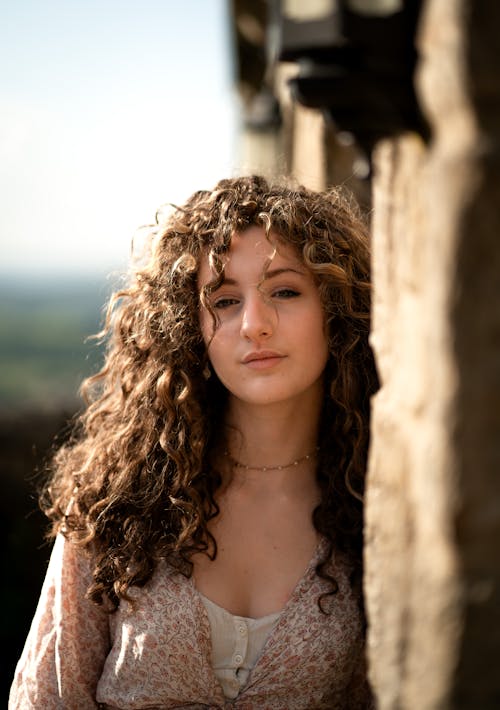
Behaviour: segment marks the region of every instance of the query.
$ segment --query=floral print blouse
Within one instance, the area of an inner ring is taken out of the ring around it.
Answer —
[[[328,583],[318,577],[314,569],[325,542],[321,542],[313,558],[282,611],[246,683],[233,701],[226,698],[212,668],[210,628],[206,610],[192,580],[175,573],[164,564],[159,565],[152,578],[143,588],[134,588],[131,593],[135,603],[121,602],[117,612],[110,614],[85,598],[90,581],[90,560],[60,535],[55,543],[39,602],[23,653],[17,666],[9,701],[9,710],[85,710],[93,708],[128,710],[158,710],[167,708],[261,710],[362,710],[373,707],[365,672],[363,625],[357,596],[350,587],[347,567],[340,556],[332,561],[332,571],[339,585],[339,592],[326,598],[326,615],[318,607],[318,596],[329,589]]]

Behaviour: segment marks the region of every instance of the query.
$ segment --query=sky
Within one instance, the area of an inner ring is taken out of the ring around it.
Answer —
[[[231,40],[226,0],[9,0],[0,6],[0,233],[0,273],[35,275],[105,272],[126,267],[133,235],[139,226],[150,223],[162,202],[182,202],[195,190],[211,187],[218,179],[237,173],[237,103],[232,80]]]

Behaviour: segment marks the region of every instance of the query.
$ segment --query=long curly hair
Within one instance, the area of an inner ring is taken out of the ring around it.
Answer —
[[[329,578],[325,566],[334,548],[347,553],[356,569],[362,570],[362,498],[368,445],[370,398],[378,384],[368,338],[370,314],[369,244],[366,225],[354,201],[337,188],[320,193],[302,187],[268,183],[263,177],[254,176],[222,180],[210,191],[199,191],[152,226],[148,259],[133,270],[127,287],[111,296],[105,324],[106,356],[102,369],[82,385],[88,407],[77,417],[71,439],[54,455],[51,478],[42,497],[42,506],[52,523],[51,534],[61,533],[93,554],[93,579],[87,595],[98,604],[106,601],[114,610],[132,585],[142,586],[150,579],[159,560],[164,558],[179,572],[190,577],[194,552],[215,556],[218,549],[207,524],[219,511],[214,497],[222,479],[213,460],[224,428],[226,392],[216,376],[205,378],[208,357],[200,329],[199,314],[203,294],[198,293],[197,274],[201,259],[209,255],[215,264],[228,251],[232,235],[252,225],[262,226],[295,248],[316,279],[324,309],[329,350],[320,428],[317,478],[322,497],[313,514],[313,525],[330,542],[326,557],[318,563],[317,574]]]

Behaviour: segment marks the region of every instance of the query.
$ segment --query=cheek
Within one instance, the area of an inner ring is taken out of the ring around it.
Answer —
[[[214,331],[214,326],[211,316],[209,315],[204,326],[202,326],[202,332],[207,351],[208,358],[215,370],[226,367],[229,352],[231,350],[227,335],[223,328],[219,327]]]
[[[309,310],[307,319],[309,331],[312,336],[314,334],[316,342],[322,340],[327,341],[327,327],[326,318],[320,301],[318,299]]]
[[[316,316],[311,324],[310,342],[315,344],[314,350],[317,354],[317,360],[323,362],[325,367],[329,356],[328,338],[327,333],[327,328],[322,310],[321,312],[316,314]]]
[[[214,320],[209,312],[206,308],[202,308],[199,315],[199,320],[200,328],[203,340],[206,347],[210,344],[214,336],[215,328]]]

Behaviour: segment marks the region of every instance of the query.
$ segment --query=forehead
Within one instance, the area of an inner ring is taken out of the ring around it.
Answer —
[[[279,235],[273,232],[268,236],[262,227],[254,225],[241,232],[237,232],[232,236],[229,250],[222,258],[225,274],[229,277],[244,273],[254,273],[260,277],[272,264],[273,268],[299,267],[303,270],[304,266],[298,250],[292,245],[288,243]],[[198,277],[199,282],[204,285],[213,279],[214,273],[207,251],[201,259]]]

